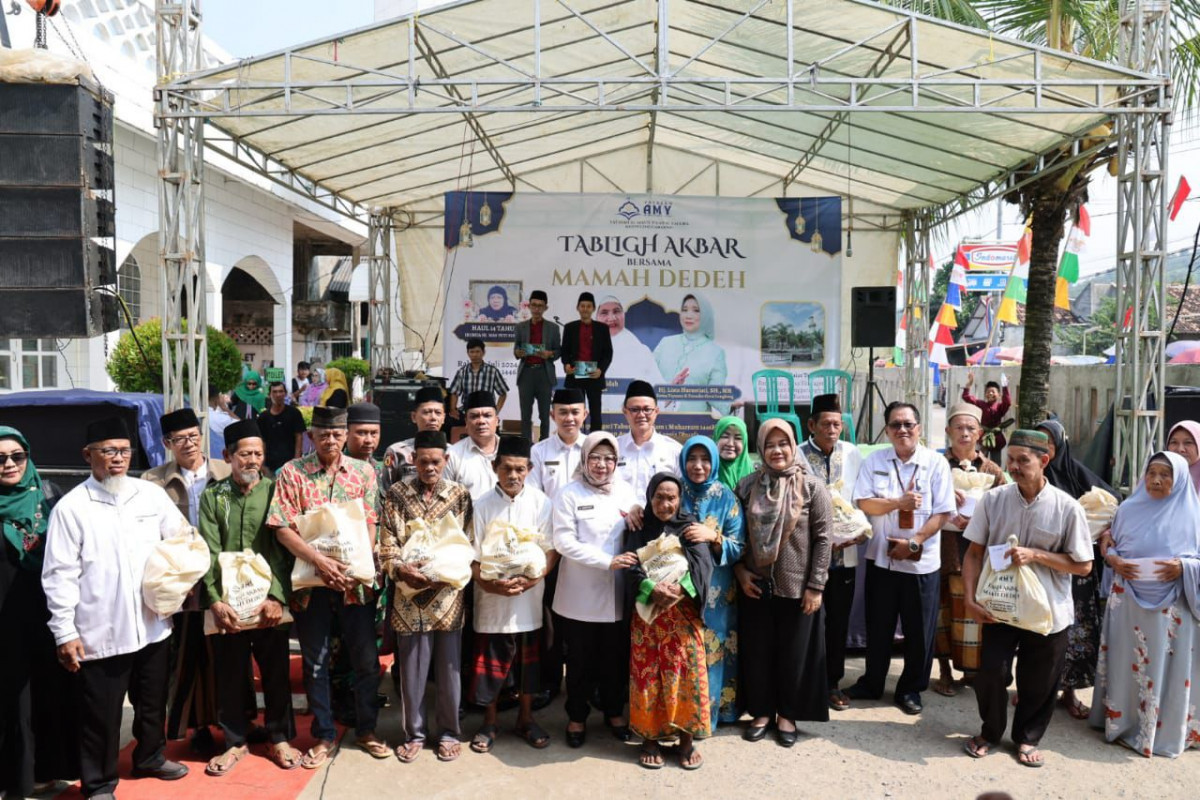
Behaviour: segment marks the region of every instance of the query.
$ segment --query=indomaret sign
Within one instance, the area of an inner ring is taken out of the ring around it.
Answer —
[[[502,415],[510,419],[519,416],[512,345],[514,324],[528,317],[528,295],[537,288],[549,294],[548,318],[562,325],[577,318],[576,301],[581,291],[591,291],[597,303],[595,319],[607,325],[614,342],[614,360],[606,376],[606,428],[621,429],[620,400],[630,379],[647,379],[656,385],[662,410],[658,426],[669,434],[711,433],[713,420],[753,396],[753,374],[768,367],[797,374],[838,364],[841,282],[841,213],[839,197],[783,199],[456,192],[446,195],[445,244],[449,251],[443,330],[445,371],[448,377],[466,361],[465,342],[475,337],[487,342],[486,359],[501,368],[513,394]],[[807,381],[800,380],[797,390],[807,398]]]

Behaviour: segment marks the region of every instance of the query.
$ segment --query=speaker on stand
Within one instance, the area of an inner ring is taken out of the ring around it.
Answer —
[[[856,425],[858,431],[866,431],[865,439],[869,443],[877,442],[879,436],[874,429],[874,401],[876,396],[885,407],[888,403],[875,380],[874,371],[875,362],[874,347],[890,348],[895,346],[895,335],[896,286],[853,287],[851,291],[851,346],[855,348],[868,347],[868,377],[863,403]],[[866,427],[862,427],[865,417]]]

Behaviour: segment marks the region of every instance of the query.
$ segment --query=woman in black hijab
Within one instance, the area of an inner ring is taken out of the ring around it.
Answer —
[[[1090,709],[1077,698],[1075,691],[1093,686],[1098,659],[1103,616],[1099,589],[1103,570],[1094,567],[1087,576],[1075,576],[1071,585],[1075,609],[1075,621],[1069,630],[1066,661],[1060,684],[1063,693],[1060,702],[1074,718],[1084,720],[1088,718]],[[1051,459],[1044,473],[1049,484],[1065,492],[1077,500],[1095,487],[1117,496],[1112,487],[1095,473],[1072,456],[1065,428],[1058,419],[1047,419],[1036,426],[1051,438]],[[1098,548],[1095,554],[1096,564],[1102,564]]]
[[[626,584],[631,623],[630,690],[630,728],[644,740],[639,764],[650,770],[664,766],[658,741],[679,737],[679,766],[692,771],[702,766],[702,758],[694,747],[694,740],[711,734],[711,710],[702,616],[711,582],[713,565],[710,546],[703,542],[688,543],[685,532],[699,521],[682,510],[683,487],[680,479],[663,472],[652,477],[647,490],[647,506],[641,530],[627,530],[624,551],[635,552],[661,537],[678,537],[688,569],[677,581],[651,582],[642,563],[630,568]]]

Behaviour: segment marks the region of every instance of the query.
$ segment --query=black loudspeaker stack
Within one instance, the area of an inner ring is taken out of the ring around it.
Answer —
[[[380,407],[381,418],[380,455],[391,444],[413,437],[417,428],[411,418],[411,413],[414,409],[416,396],[419,390],[426,386],[436,386],[444,389],[444,382],[438,379],[428,378],[423,380],[403,378],[390,380],[387,384],[377,383],[372,387],[370,401]]]
[[[0,320],[0,337],[88,337],[118,328],[116,297],[96,291],[100,286],[116,290],[112,95],[94,85],[0,84],[0,290],[5,300]]]
[[[878,286],[876,287],[853,287],[851,291],[851,346],[857,348],[891,348],[895,345],[896,335],[896,286]]]

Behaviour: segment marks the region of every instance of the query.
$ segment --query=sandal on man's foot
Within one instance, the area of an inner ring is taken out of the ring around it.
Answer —
[[[498,726],[494,724],[482,726],[473,737],[470,743],[470,747],[472,751],[483,754],[489,753],[493,748],[496,736],[499,732]]]
[[[664,761],[662,755],[659,745],[655,742],[646,742],[641,749],[639,756],[639,765],[646,769],[653,770],[661,769],[664,765]]]
[[[990,755],[993,751],[993,745],[981,736],[975,736],[967,740],[964,744],[964,751],[973,758],[980,759]]]
[[[681,747],[678,753],[679,763],[682,768],[689,771],[699,769],[703,764],[703,757],[692,745],[685,752]]]
[[[306,769],[316,769],[323,765],[329,758],[336,746],[335,742],[331,740],[320,740],[304,754],[301,760],[301,766]]]
[[[356,745],[369,755],[377,759],[384,759],[391,755],[392,751],[390,747],[384,742],[375,737],[372,733],[356,740]]]
[[[448,762],[456,760],[461,754],[461,743],[456,739],[443,739],[438,742],[437,747],[436,754],[439,761]]]
[[[1024,766],[1032,768],[1041,768],[1044,764],[1044,760],[1040,751],[1035,745],[1019,745],[1017,756],[1018,762]]]
[[[268,758],[283,770],[290,770],[295,769],[301,766],[302,753],[286,742],[272,743],[268,752]]]
[[[941,677],[930,686],[938,694],[947,697],[953,697],[957,695],[957,691],[954,685],[953,679],[945,677]]]
[[[424,741],[411,740],[400,745],[395,748],[394,753],[397,759],[403,763],[412,763],[417,759],[424,747]]]
[[[222,776],[229,773],[239,761],[249,753],[248,747],[244,746],[232,747],[220,755],[215,757],[208,762],[205,768],[205,774],[212,776]]]
[[[546,747],[550,744],[550,735],[534,721],[530,721],[527,725],[519,725],[515,728],[514,732],[528,743],[532,747],[536,749],[542,749]]]

